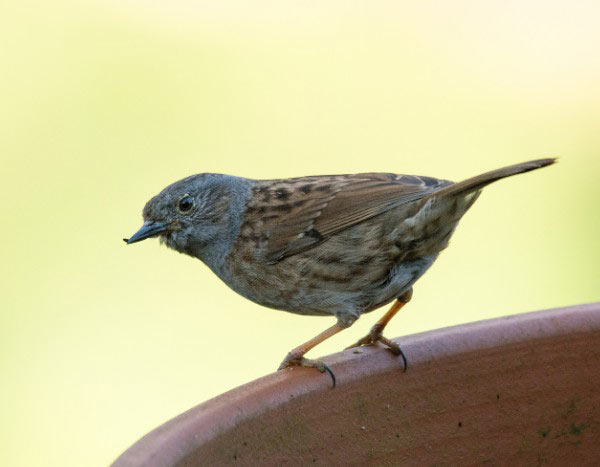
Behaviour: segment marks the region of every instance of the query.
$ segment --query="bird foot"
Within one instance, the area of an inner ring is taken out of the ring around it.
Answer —
[[[323,362],[319,360],[313,360],[305,358],[302,356],[298,356],[291,352],[290,352],[283,361],[278,368],[278,371],[293,366],[300,366],[312,368],[315,368],[322,373],[327,372],[332,380],[332,388],[335,388],[336,384],[336,378],[333,372],[329,366]]]
[[[375,327],[365,336],[352,345],[345,349],[349,349],[366,345],[373,345],[380,342],[388,348],[394,355],[401,356],[403,361],[404,369],[406,373],[408,364],[407,359],[404,353],[399,345],[395,342],[385,337],[381,334],[381,330],[377,329],[377,326],[373,326]]]

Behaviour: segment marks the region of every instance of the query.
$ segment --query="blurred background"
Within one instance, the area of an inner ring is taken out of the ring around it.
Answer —
[[[9,0],[0,6],[0,153],[2,169],[0,307],[0,466],[104,466],[150,429],[192,406],[274,370],[289,350],[334,323],[333,318],[303,317],[262,308],[234,294],[199,261],[173,253],[153,240],[127,247],[121,241],[140,227],[143,203],[169,183],[196,172],[219,172],[255,178],[380,171],[427,175],[458,180],[505,165],[540,157],[560,156],[559,164],[488,187],[460,225],[449,248],[416,286],[413,300],[388,327],[388,336],[398,336],[471,321],[600,299],[600,54],[599,1],[580,1],[328,2],[234,1],[62,0],[39,2]],[[338,351],[365,334],[383,310],[364,317],[351,328],[312,351],[313,357]]]

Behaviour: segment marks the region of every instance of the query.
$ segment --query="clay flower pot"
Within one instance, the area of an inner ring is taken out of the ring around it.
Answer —
[[[337,376],[338,386],[332,390],[329,377],[310,369],[296,368],[267,376],[226,393],[185,412],[146,435],[118,458],[113,466],[288,465],[459,465],[488,463],[492,465],[600,465],[600,303],[501,318],[427,332],[402,338],[401,342],[409,361],[408,371],[403,374],[400,362],[385,349],[376,347],[341,352],[325,359]]]

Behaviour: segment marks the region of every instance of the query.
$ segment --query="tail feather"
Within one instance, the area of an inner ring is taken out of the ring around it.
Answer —
[[[548,158],[525,162],[494,170],[468,179],[445,187],[435,193],[435,197],[444,196],[462,195],[479,190],[487,185],[503,178],[522,173],[541,168],[552,164],[556,162],[556,158]]]

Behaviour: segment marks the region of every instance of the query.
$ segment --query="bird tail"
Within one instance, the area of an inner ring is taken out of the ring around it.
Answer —
[[[491,171],[468,179],[445,187],[440,190],[435,192],[435,197],[446,196],[462,195],[479,190],[487,185],[503,178],[522,173],[541,168],[552,164],[556,162],[556,158],[548,158],[525,162],[509,166]]]

